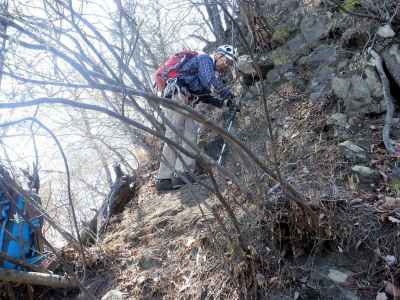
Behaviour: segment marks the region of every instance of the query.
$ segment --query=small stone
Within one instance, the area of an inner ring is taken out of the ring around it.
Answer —
[[[360,179],[363,179],[369,181],[374,181],[378,179],[379,179],[379,174],[377,171],[365,166],[357,165],[352,167],[352,171],[361,177]]]
[[[387,293],[381,292],[379,292],[376,297],[376,300],[388,300],[388,298],[386,294]]]
[[[383,38],[391,38],[395,36],[396,34],[393,30],[391,26],[388,24],[385,25],[380,27],[379,28],[377,32],[377,36],[378,35]]]
[[[348,122],[348,116],[342,113],[335,113],[328,118],[327,123],[329,125],[333,125],[346,128],[347,130],[350,126],[350,124]]]
[[[335,46],[323,44],[313,50],[309,55],[304,57],[299,60],[299,64],[302,65],[306,65],[312,68],[317,68],[321,66],[322,65],[327,66],[335,63],[337,59],[337,53],[336,48]]]
[[[105,294],[101,299],[102,300],[123,300],[123,293],[117,290],[111,290]]]
[[[256,70],[254,68],[252,60],[250,56],[251,55],[243,55],[238,58],[238,67],[240,71],[246,74],[256,74]]]
[[[397,262],[397,260],[395,256],[391,255],[386,255],[384,259],[388,266],[392,266],[396,264]]]
[[[309,169],[305,166],[304,166],[303,170],[302,170],[304,174],[309,174],[310,173]]]
[[[249,127],[251,124],[252,118],[250,116],[246,116],[244,121],[246,122],[244,122],[246,127]]]
[[[362,204],[364,201],[362,199],[358,198],[359,199],[354,199],[350,201],[350,205],[354,206],[357,205]]]
[[[349,275],[345,273],[335,269],[330,269],[328,275],[329,278],[336,283],[341,284],[345,283],[347,280],[349,276]]]
[[[339,144],[339,148],[341,148],[344,153],[344,155],[349,161],[356,162],[363,162],[367,161],[367,154],[365,150],[357,145],[350,141],[346,141]]]
[[[143,253],[141,257],[139,259],[138,264],[141,269],[146,270],[159,267],[161,266],[161,263],[159,259],[155,257],[150,253]]]
[[[238,69],[243,73],[246,75],[249,75],[253,76],[257,75],[257,72],[255,68],[254,63],[250,55],[243,55],[238,58]],[[274,67],[271,60],[270,60],[269,56],[263,56],[257,61],[258,67],[261,69],[261,73],[264,75],[270,70]]]

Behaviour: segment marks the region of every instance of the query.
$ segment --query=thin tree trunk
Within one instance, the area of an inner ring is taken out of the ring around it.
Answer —
[[[218,43],[219,42],[223,42],[224,40],[225,31],[223,27],[221,17],[217,4],[213,3],[209,3],[211,2],[209,0],[205,0],[204,3],[210,20],[213,28],[213,32],[216,37]]]

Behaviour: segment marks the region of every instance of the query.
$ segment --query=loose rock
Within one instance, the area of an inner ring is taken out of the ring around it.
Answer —
[[[373,182],[379,179],[380,175],[377,171],[365,166],[357,165],[352,167],[352,171],[358,175],[362,181]]]
[[[304,37],[309,44],[313,44],[326,37],[327,37],[331,29],[332,25],[328,17],[326,16],[310,16],[303,19],[300,25],[301,31]]]
[[[339,148],[343,151],[343,153],[346,158],[347,159],[352,162],[365,162],[368,160],[367,157],[367,153],[364,149],[350,141],[346,141],[344,142],[339,144]]]
[[[389,24],[386,24],[386,25],[379,27],[378,32],[377,30],[377,35],[383,38],[391,38],[395,36],[396,35],[395,33]]]
[[[117,290],[111,290],[105,294],[101,299],[102,300],[123,300],[123,293]]]

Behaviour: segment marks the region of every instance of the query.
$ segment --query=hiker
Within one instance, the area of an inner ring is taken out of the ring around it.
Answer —
[[[225,105],[231,109],[239,109],[233,101],[234,96],[229,87],[224,84],[220,77],[236,64],[237,60],[236,50],[231,45],[224,45],[217,48],[216,52],[212,55],[201,53],[191,54],[191,57],[182,61],[175,71],[175,78],[168,79],[165,87],[162,92],[163,97],[170,98],[181,104],[191,105],[194,108],[199,101],[221,108]],[[193,159],[181,154],[182,160],[178,158],[177,153],[169,145],[165,144],[162,153],[162,157],[156,182],[156,189],[159,191],[166,191],[176,189],[186,184],[178,175],[183,174],[188,180],[193,181],[193,173],[195,169],[195,162]],[[180,133],[189,141],[196,144],[198,126],[195,121],[171,110],[166,110],[165,116],[171,124]],[[165,136],[190,151],[194,151],[185,143],[167,126]],[[209,96],[212,91],[218,96],[218,98]]]

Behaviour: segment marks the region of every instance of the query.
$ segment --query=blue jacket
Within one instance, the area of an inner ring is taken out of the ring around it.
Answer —
[[[210,94],[211,88],[213,88],[220,98],[225,99],[233,97],[233,96],[228,86],[227,88],[224,83],[215,75],[216,70],[214,61],[212,57],[206,54],[200,54],[194,57],[184,64],[180,69],[178,77],[178,84],[186,87],[193,94],[197,95],[201,95]]]

